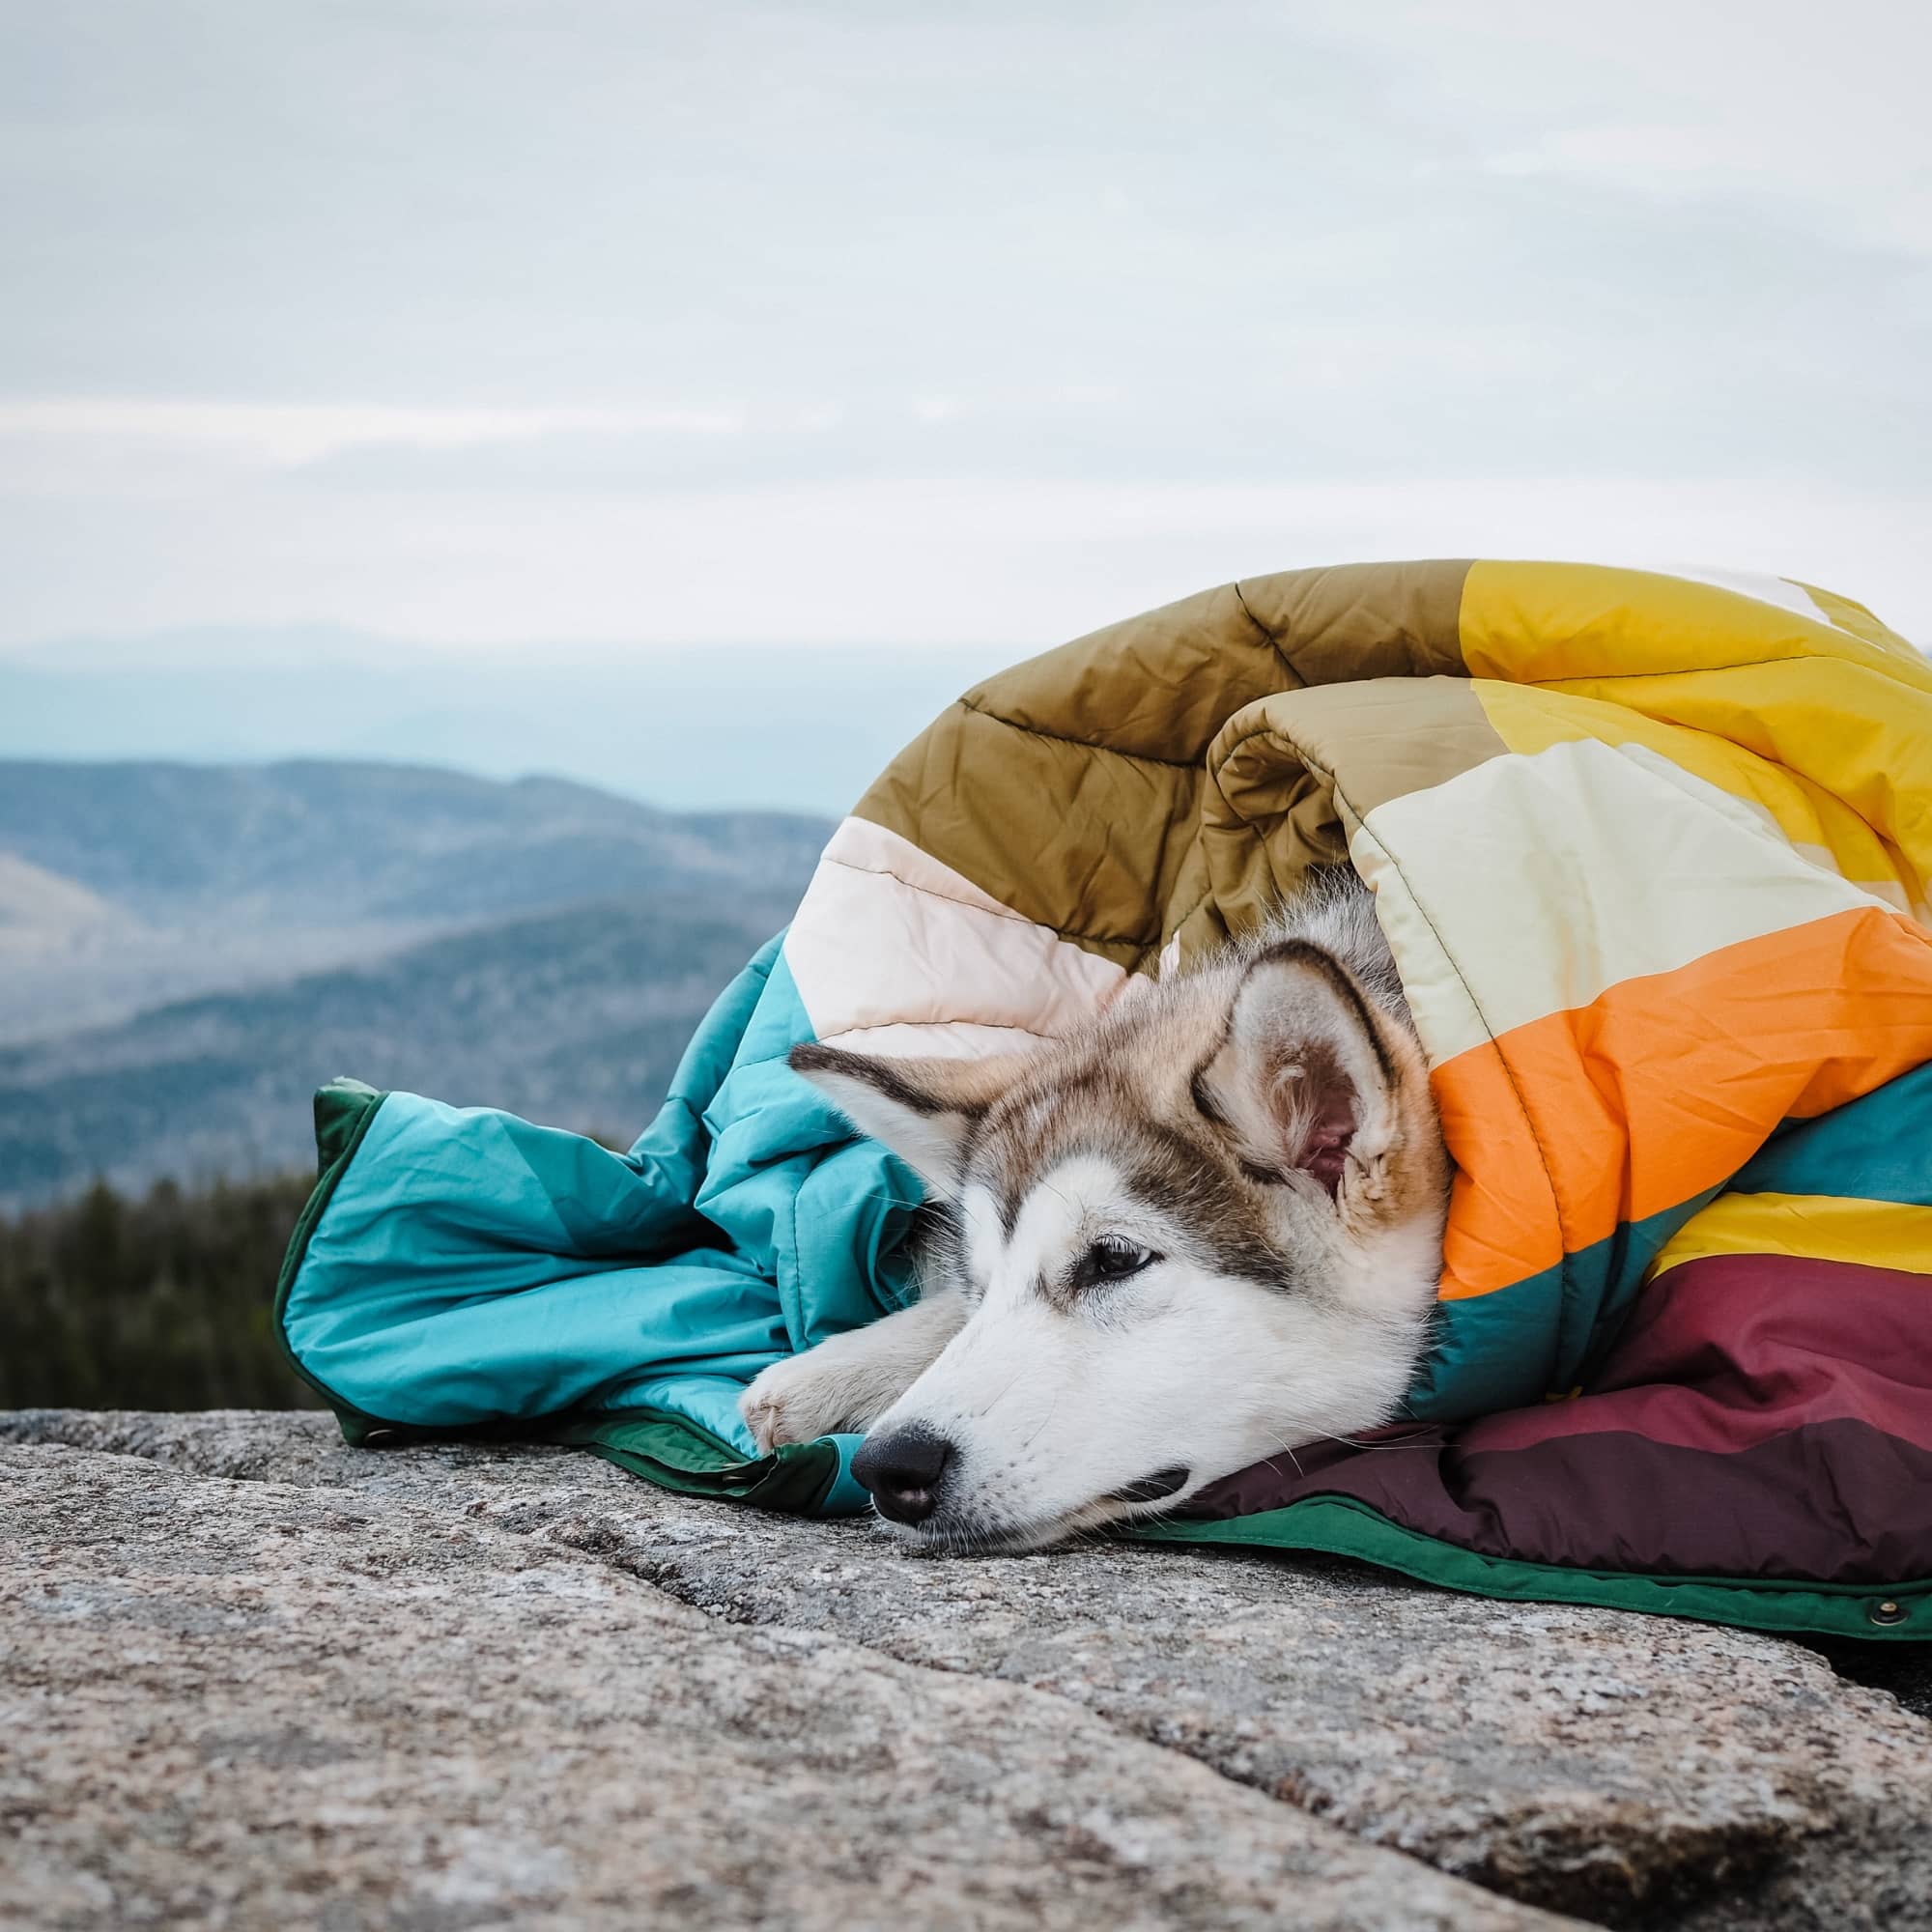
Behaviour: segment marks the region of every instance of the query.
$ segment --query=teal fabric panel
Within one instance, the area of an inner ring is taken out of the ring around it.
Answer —
[[[1932,1208],[1932,1062],[1898,1076],[1873,1092],[1814,1119],[1789,1121],[1729,1184],[1737,1191],[1836,1196]]]
[[[1415,1419],[1437,1422],[1465,1421],[1505,1408],[1529,1406],[1587,1383],[1593,1365],[1611,1347],[1656,1256],[1675,1234],[1724,1188],[1718,1186],[1637,1223],[1622,1223],[1611,1236],[1565,1258],[1559,1264],[1488,1294],[1436,1303],[1432,1319],[1432,1341],[1409,1390],[1406,1412]]]
[[[293,1350],[319,1381],[368,1414],[421,1428],[450,1428],[544,1416],[583,1406],[617,1406],[644,1364],[689,1377],[747,1378],[785,1349],[773,1295],[747,1261],[715,1244],[641,1268],[629,1258],[655,1245],[649,1184],[627,1160],[593,1144],[487,1110],[459,1110],[408,1094],[389,1095],[316,1229],[288,1298],[284,1328]]]
[[[812,1035],[776,939],[720,997],[683,1059],[663,1110],[627,1154],[489,1109],[457,1109],[407,1093],[387,1095],[312,1232],[285,1300],[283,1331],[298,1362],[335,1398],[374,1418],[425,1429],[451,1429],[587,1411],[664,1410],[754,1454],[734,1407],[744,1384],[767,1364],[896,1306],[909,1293],[903,1245],[920,1194],[917,1179],[874,1144],[854,1142],[844,1122],[783,1064],[788,1048]]]
[[[871,1495],[851,1474],[852,1460],[865,1438],[858,1435],[839,1435],[825,1438],[837,1446],[840,1458],[838,1476],[820,1506],[820,1513],[828,1515],[848,1515],[870,1513]]]

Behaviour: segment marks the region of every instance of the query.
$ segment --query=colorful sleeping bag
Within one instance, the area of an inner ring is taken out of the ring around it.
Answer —
[[[276,1318],[294,1361],[360,1441],[478,1430],[582,1443],[668,1486],[810,1512],[862,1508],[845,1436],[755,1456],[734,1401],[760,1367],[905,1301],[916,1179],[844,1124],[783,1060],[814,1037],[880,1052],[979,1054],[1053,1037],[1116,998],[1132,975],[1171,972],[1263,920],[1311,865],[1350,859],[1369,883],[1414,1011],[1457,1171],[1434,1338],[1403,1421],[1358,1446],[1309,1448],[1230,1477],[1143,1537],[1341,1551],[1454,1587],[1869,1637],[1932,1636],[1932,666],[1856,603],[1793,582],[1693,579],[1591,566],[1478,561],[1371,565],[1284,573],[1216,589],[1054,650],[971,690],[895,760],[834,835],[792,925],[725,991],[692,1044],[660,1116],[627,1155],[503,1115],[336,1082],[317,1098],[323,1174],[284,1266]]]

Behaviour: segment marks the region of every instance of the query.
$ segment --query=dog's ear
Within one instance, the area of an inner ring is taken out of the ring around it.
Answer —
[[[971,1126],[1008,1089],[1026,1058],[1019,1054],[974,1060],[877,1057],[809,1042],[791,1049],[788,1065],[820,1091],[863,1133],[882,1143],[919,1175],[931,1190],[950,1200],[958,1195],[960,1160]]]
[[[1194,1075],[1196,1103],[1234,1136],[1242,1161],[1261,1179],[1305,1173],[1336,1195],[1351,1156],[1371,1161],[1388,1149],[1399,1127],[1398,1076],[1370,1004],[1346,967],[1324,950],[1303,940],[1287,940],[1268,947],[1249,963],[1235,994],[1223,1042]]]

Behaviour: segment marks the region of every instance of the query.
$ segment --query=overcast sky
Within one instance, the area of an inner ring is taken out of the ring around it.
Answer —
[[[640,5],[638,0],[0,1],[0,646],[211,625],[341,624],[442,645],[878,642],[1037,646],[1230,575],[1350,557],[1490,552],[1770,568],[1830,583],[1932,641],[1932,9],[1896,0],[1544,4],[1130,5]]]

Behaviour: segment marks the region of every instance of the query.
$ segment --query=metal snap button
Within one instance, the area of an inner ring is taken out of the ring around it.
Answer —
[[[1903,1605],[1893,1600],[1882,1600],[1868,1605],[1867,1613],[1868,1621],[1878,1626],[1893,1626],[1904,1622],[1907,1614]]]

